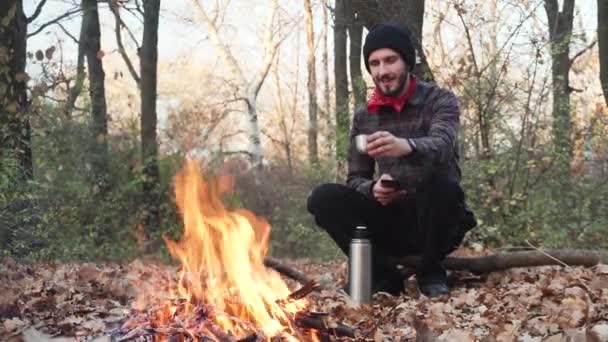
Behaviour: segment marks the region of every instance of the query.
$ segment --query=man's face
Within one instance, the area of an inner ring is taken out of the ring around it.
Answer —
[[[402,94],[409,74],[406,64],[401,56],[393,50],[388,48],[382,48],[372,52],[369,57],[369,65],[371,75],[375,84],[385,96],[396,97]]]

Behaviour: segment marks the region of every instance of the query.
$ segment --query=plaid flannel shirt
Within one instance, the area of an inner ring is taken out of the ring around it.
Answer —
[[[347,185],[373,198],[372,189],[374,182],[374,176],[377,166],[378,176],[385,173],[402,183],[409,194],[415,193],[417,185],[424,180],[426,175],[433,173],[439,173],[460,182],[461,173],[458,163],[458,148],[457,143],[460,111],[457,97],[450,91],[425,82],[419,81],[412,96],[400,113],[389,107],[383,107],[378,114],[369,113],[366,107],[357,110],[354,115],[350,137],[350,145],[348,153],[348,166]],[[371,134],[377,131],[387,131],[398,137],[412,139],[416,147],[416,152],[405,157],[393,158],[381,158],[375,159],[367,155],[357,152],[354,141],[354,137],[359,134]]]

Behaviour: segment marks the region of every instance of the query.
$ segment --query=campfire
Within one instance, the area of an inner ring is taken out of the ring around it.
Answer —
[[[188,161],[175,178],[175,188],[177,204],[183,219],[183,233],[179,242],[164,238],[171,255],[182,263],[173,298],[166,303],[154,308],[133,313],[130,319],[112,334],[114,341],[123,341],[140,339],[160,341],[318,341],[329,335],[339,335],[354,336],[354,331],[345,326],[327,323],[326,314],[310,312],[309,304],[304,297],[319,285],[313,281],[292,294],[278,273],[265,267],[264,261],[268,248],[270,229],[268,222],[245,210],[229,210],[223,204],[221,198],[222,182],[205,182],[196,161]]]

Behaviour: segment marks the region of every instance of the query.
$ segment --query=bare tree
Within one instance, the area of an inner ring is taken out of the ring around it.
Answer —
[[[252,78],[246,76],[230,49],[223,41],[220,35],[217,21],[217,17],[210,16],[205,8],[201,5],[200,0],[193,0],[199,16],[205,25],[208,31],[210,39],[228,67],[233,79],[238,83],[238,92],[246,105],[249,122],[249,141],[252,159],[252,163],[255,169],[261,169],[263,160],[263,152],[261,142],[261,132],[259,124],[257,102],[257,98],[261,88],[267,76],[280,44],[284,40],[285,36],[280,34],[276,35],[277,23],[278,0],[271,0],[270,11],[264,28],[263,41],[264,56],[260,67]]]
[[[310,0],[304,0],[304,9],[306,21],[307,47],[308,47],[307,58],[308,80],[307,78],[308,96],[309,125],[308,132],[308,142],[309,162],[312,164],[318,164],[319,161],[317,135],[318,137],[317,98],[316,66],[313,15]]]
[[[157,98],[157,75],[158,53],[158,35],[160,4],[160,0],[145,0],[143,4],[144,8],[144,22],[142,44],[140,54],[140,70],[141,82],[140,86],[141,96],[141,148],[144,178],[142,192],[144,205],[143,224],[145,231],[149,234],[159,228],[160,222],[159,212],[160,200],[160,173],[158,163],[157,118],[156,104]]]
[[[31,146],[31,130],[28,115],[28,108],[26,86],[28,77],[25,71],[26,61],[27,19],[24,14],[22,0],[9,0],[0,2],[0,147],[7,150],[11,156],[18,160],[21,170],[21,180],[31,179],[33,175],[32,153]]]

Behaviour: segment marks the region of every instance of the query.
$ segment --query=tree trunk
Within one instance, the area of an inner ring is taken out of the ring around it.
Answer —
[[[0,142],[0,147],[7,150],[10,156],[15,158],[20,166],[20,181],[24,181],[33,177],[33,169],[31,143],[31,129],[27,109],[27,94],[26,90],[27,76],[25,72],[26,60],[27,22],[23,10],[23,4],[21,0],[5,0],[0,3]]]
[[[252,162],[255,172],[259,172],[257,173],[256,180],[259,181],[259,178],[257,176],[262,175],[259,173],[263,167],[263,152],[261,142],[261,131],[259,125],[258,115],[257,110],[257,94],[249,94],[246,102],[249,120],[249,141],[251,148],[252,158]]]
[[[351,18],[348,25],[348,32],[350,45],[349,54],[351,85],[355,102],[355,108],[358,108],[362,106],[366,103],[366,85],[362,75],[362,68],[361,64],[362,52],[362,38],[363,26],[361,22],[354,13],[350,13],[349,17]]]
[[[100,44],[100,27],[97,0],[82,0],[83,18],[83,27],[85,28],[84,51],[87,61],[89,80],[89,90],[91,105],[93,144],[93,167],[95,175],[95,182],[101,183],[105,188],[106,179],[109,169],[107,136],[108,132],[107,125],[107,111],[104,80],[105,76],[102,63],[102,54]]]
[[[599,48],[600,70],[600,78],[603,92],[606,104],[608,105],[608,25],[605,21],[608,16],[608,2],[604,0],[598,0],[597,4],[598,8],[598,42]]]
[[[336,106],[335,110],[336,120],[336,155],[339,169],[343,166],[346,159],[347,148],[349,139],[349,112],[348,99],[349,95],[348,90],[347,63],[347,20],[346,15],[347,11],[345,0],[336,0],[335,5],[334,40],[334,67],[336,98]]]
[[[159,215],[160,191],[160,174],[158,165],[157,124],[156,102],[157,98],[157,89],[158,31],[160,0],[145,0],[143,4],[144,8],[144,23],[142,45],[140,52],[141,101],[141,147],[144,178],[142,195],[144,207],[143,218],[143,225],[147,235],[159,229],[160,219]]]
[[[304,9],[306,20],[307,46],[308,47],[307,58],[308,80],[307,78],[308,95],[309,105],[308,103],[309,117],[308,140],[309,163],[313,165],[317,165],[319,161],[317,136],[318,138],[317,99],[316,90],[317,86],[316,77],[316,67],[315,50],[314,33],[312,9],[310,0],[304,0]]]
[[[81,25],[81,29],[79,37],[78,46],[77,66],[76,71],[76,78],[74,86],[70,89],[66,103],[64,109],[64,113],[67,119],[71,119],[71,113],[75,106],[76,101],[80,94],[82,90],[84,82],[85,74],[85,68],[84,64],[85,56],[85,43],[87,39],[86,36],[86,22],[83,14],[83,19]]]
[[[354,11],[362,21],[364,26],[369,29],[374,25],[380,22],[388,20],[398,21],[407,25],[412,32],[412,40],[415,46],[420,62],[414,68],[414,73],[418,75],[422,80],[433,82],[434,79],[422,48],[422,31],[424,18],[425,0],[407,0],[409,1],[397,0],[371,1],[364,0],[353,0]]]
[[[329,71],[328,48],[328,43],[327,39],[329,27],[328,12],[328,0],[322,0],[322,4],[323,8],[322,10],[323,16],[323,29],[321,39],[323,45],[322,58],[322,64],[324,79],[323,81],[324,85],[324,103],[325,109],[324,111],[326,116],[325,118],[327,126],[330,130],[333,126],[333,124],[330,113],[331,113],[331,95],[329,83]],[[328,143],[327,148],[331,157],[332,146],[333,144],[330,139],[326,139]]]
[[[574,14],[574,6],[575,0],[564,0],[563,5],[563,9],[559,11],[559,5],[557,0],[545,0],[545,7],[548,19],[548,23],[552,61],[552,81],[553,109],[553,135],[555,151],[556,165],[561,176],[565,177],[569,176],[570,162],[572,158],[571,127],[570,98],[569,80],[570,62],[569,56]]]

